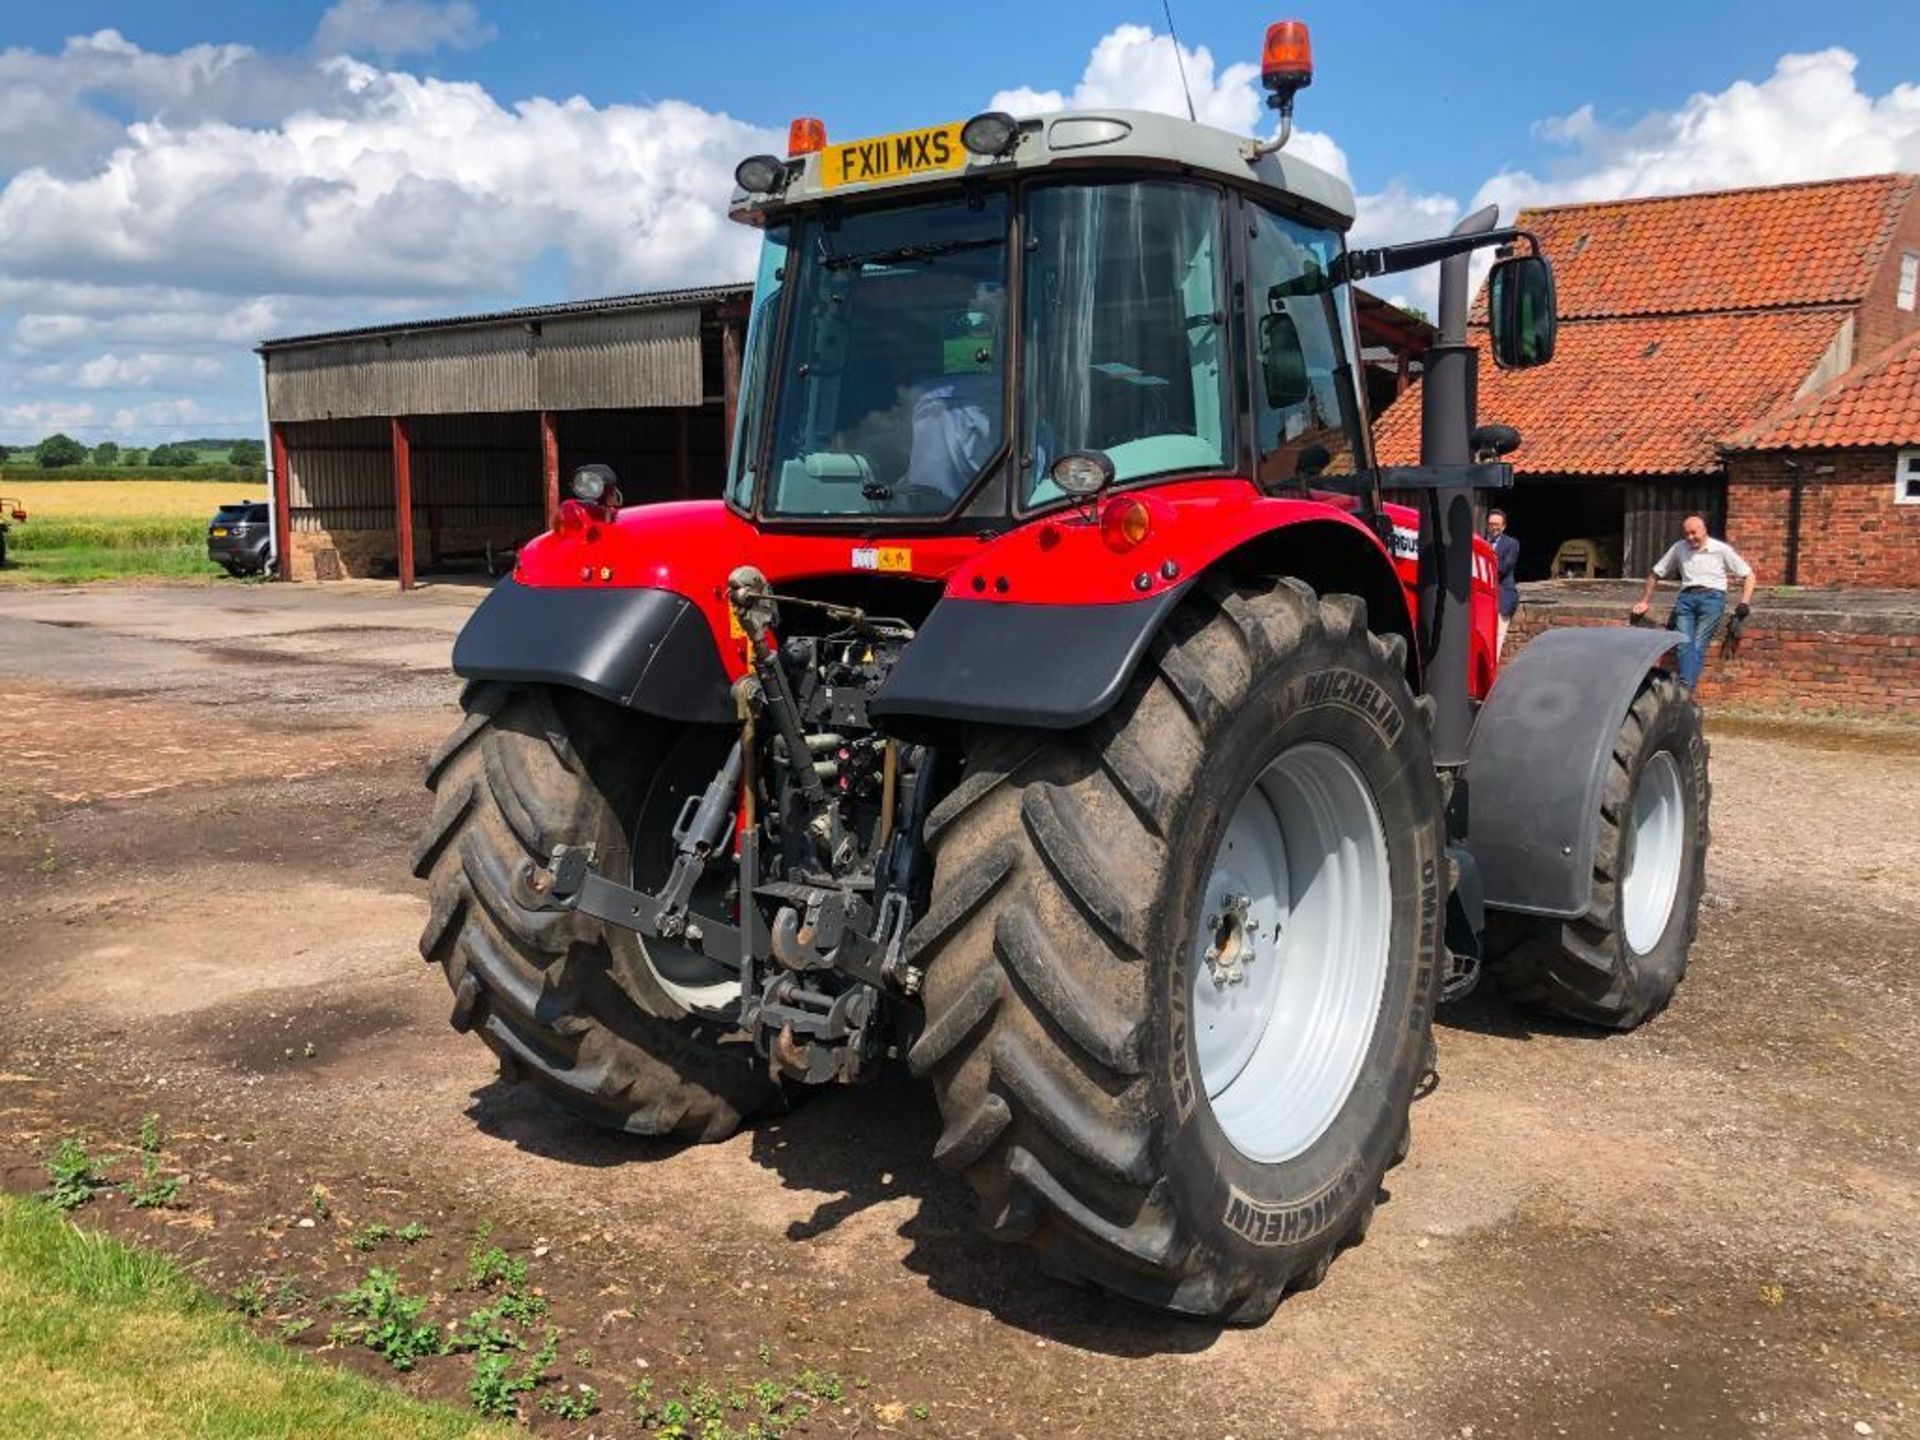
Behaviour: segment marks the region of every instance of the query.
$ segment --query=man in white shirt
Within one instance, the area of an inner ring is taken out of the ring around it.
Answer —
[[[1682,585],[1673,615],[1682,640],[1677,652],[1680,678],[1689,688],[1695,686],[1704,667],[1707,649],[1723,617],[1730,577],[1742,580],[1744,588],[1734,613],[1743,619],[1749,612],[1757,578],[1751,566],[1726,542],[1710,538],[1704,518],[1690,514],[1683,523],[1683,539],[1675,543],[1652,567],[1641,598],[1631,609],[1636,616],[1646,614],[1658,581],[1678,579]]]

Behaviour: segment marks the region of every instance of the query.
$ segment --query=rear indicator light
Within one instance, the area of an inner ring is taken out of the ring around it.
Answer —
[[[556,512],[552,528],[556,534],[576,534],[585,530],[591,517],[587,507],[579,500],[569,499],[561,503]]]
[[[816,153],[825,149],[827,144],[825,128],[822,120],[811,117],[796,118],[790,123],[788,153],[790,157]]]
[[[1100,525],[1102,540],[1115,552],[1124,553],[1136,547],[1146,539],[1151,529],[1151,517],[1146,505],[1136,498],[1120,497],[1109,501],[1101,510]]]

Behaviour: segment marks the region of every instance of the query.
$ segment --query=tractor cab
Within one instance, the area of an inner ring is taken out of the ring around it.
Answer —
[[[995,528],[1080,502],[1089,490],[1209,476],[1251,476],[1270,488],[1322,486],[1363,472],[1369,458],[1349,285],[1340,278],[1354,198],[1344,182],[1300,159],[1211,128],[1158,114],[1112,109],[1021,119],[999,112],[879,138],[829,145],[817,120],[794,122],[787,157],[753,156],[738,166],[732,216],[765,232],[748,333],[727,503],[760,524]]]

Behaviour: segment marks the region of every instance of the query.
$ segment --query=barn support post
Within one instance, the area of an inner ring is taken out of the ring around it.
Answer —
[[[724,397],[725,452],[728,466],[731,467],[740,387],[740,346],[737,326],[732,319],[723,319],[720,327]]]
[[[683,500],[690,498],[692,491],[690,435],[690,409],[682,405],[676,409],[676,497]]]
[[[290,500],[290,477],[287,440],[284,423],[274,422],[269,425],[272,496],[273,540],[277,577],[283,581],[291,581],[290,526],[289,508]]]
[[[411,446],[405,417],[390,417],[392,443],[396,538],[399,588],[404,592],[415,588],[415,574],[413,544]]]
[[[556,417],[552,411],[540,410],[539,416],[545,520],[550,530],[557,516],[560,502],[559,477],[560,460]]]

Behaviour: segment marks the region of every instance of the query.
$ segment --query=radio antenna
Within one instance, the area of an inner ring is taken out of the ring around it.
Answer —
[[[1168,24],[1169,36],[1175,47],[1175,59],[1190,121],[1198,121],[1184,67],[1184,61],[1174,24],[1171,8],[1171,0],[1163,0],[1163,10]]]

